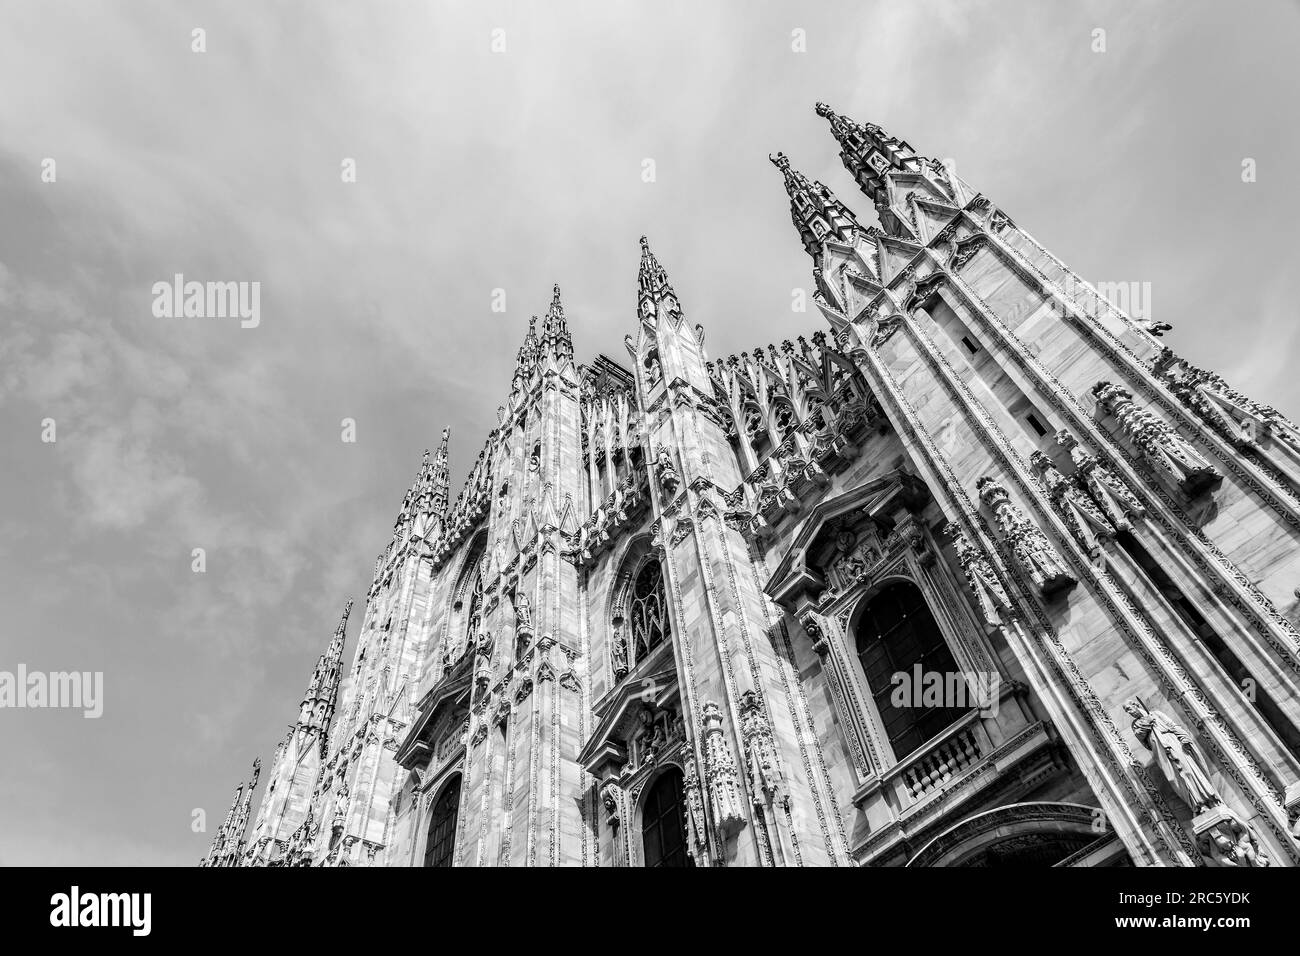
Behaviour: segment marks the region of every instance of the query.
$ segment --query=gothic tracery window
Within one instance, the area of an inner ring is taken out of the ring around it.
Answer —
[[[915,685],[915,675],[941,674],[944,686],[950,686],[949,677],[959,672],[951,651],[919,588],[910,582],[897,581],[888,585],[868,601],[860,612],[854,629],[859,658],[888,739],[897,759],[901,760],[944,730],[968,711],[948,700],[937,706],[924,699]],[[912,690],[899,697],[895,691],[907,688]],[[903,685],[894,680],[894,675],[903,675]]]
[[[789,404],[782,402],[777,405],[775,411],[776,428],[783,439],[789,435],[798,424],[794,410]]]
[[[466,637],[468,641],[473,642],[481,626],[482,611],[483,586],[480,561],[473,571],[466,602]]]
[[[662,570],[658,560],[650,560],[642,566],[633,584],[629,612],[631,627],[632,647],[637,663],[670,634],[670,630]]]
[[[461,788],[461,778],[458,774],[451,782],[446,785],[435,803],[430,819],[424,863],[424,867],[449,867],[453,865],[454,857],[455,834]]]
[[[687,851],[686,843],[682,772],[677,767],[670,767],[653,781],[649,789],[642,812],[642,829],[645,867],[690,867],[694,865]]]
[[[482,625],[483,603],[483,549],[479,544],[476,554],[466,563],[455,589],[452,611],[456,615],[444,649],[444,664],[448,666],[475,645]]]

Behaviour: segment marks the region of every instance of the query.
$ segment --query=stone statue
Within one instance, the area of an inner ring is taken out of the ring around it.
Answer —
[[[1001,626],[1012,614],[1012,604],[1002,584],[986,556],[970,540],[958,526],[950,525],[949,533],[958,559],[970,588],[975,596],[982,616],[989,626]]]
[[[1069,431],[1061,430],[1055,435],[1057,443],[1068,450],[1075,467],[1078,480],[1117,531],[1123,532],[1132,530],[1131,519],[1143,517],[1146,512],[1134,493],[1124,481],[1095,457],[1080,447],[1076,438]]]
[[[1128,390],[1108,382],[1098,382],[1092,390],[1100,409],[1115,418],[1143,457],[1157,473],[1187,494],[1194,497],[1220,483],[1223,476],[1195,448],[1166,422],[1148,410],[1137,406]]]
[[[680,478],[673,464],[671,456],[667,450],[661,450],[658,455],[656,467],[658,477],[661,485],[664,489],[666,494],[672,495],[680,484]]]
[[[1132,718],[1132,730],[1138,741],[1155,755],[1156,765],[1161,773],[1187,805],[1196,813],[1222,801],[1209,778],[1208,768],[1187,731],[1162,712],[1149,710],[1139,698],[1133,697],[1124,704],[1124,709]]]
[[[1051,544],[1044,533],[1012,502],[1006,489],[994,478],[984,475],[975,484],[980,496],[993,512],[1003,536],[1018,562],[1043,594],[1048,595],[1067,589],[1077,583],[1064,560]]]
[[[521,591],[515,591],[515,610],[517,622],[517,630],[522,633],[532,633],[531,607],[527,595]]]
[[[1094,555],[1102,548],[1102,542],[1113,537],[1116,530],[1096,504],[1077,483],[1065,477],[1049,457],[1040,451],[1034,451],[1031,456],[1031,464],[1037,472],[1051,502],[1080,546],[1090,555]]]
[[[612,667],[616,680],[621,679],[629,671],[627,656],[627,644],[620,628],[615,630],[611,648]]]

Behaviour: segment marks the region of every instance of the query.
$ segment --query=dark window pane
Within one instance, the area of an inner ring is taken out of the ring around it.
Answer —
[[[856,641],[861,664],[891,746],[897,759],[901,759],[944,730],[967,711],[963,706],[922,706],[919,697],[913,696],[904,707],[895,706],[893,700],[896,686],[892,679],[896,673],[906,674],[910,685],[918,664],[924,676],[934,673],[943,675],[945,688],[949,685],[948,675],[958,670],[955,660],[919,589],[910,583],[897,582],[887,586],[870,600],[859,616],[856,632]],[[920,695],[922,688],[913,687],[914,694]]]

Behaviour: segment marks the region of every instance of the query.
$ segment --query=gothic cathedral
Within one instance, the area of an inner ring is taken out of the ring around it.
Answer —
[[[809,256],[823,331],[714,360],[646,239],[641,240],[636,319],[625,365],[602,355],[578,365],[558,287],[544,318],[529,323],[505,404],[457,499],[449,501],[447,442],[423,461],[373,573],[350,673],[342,676],[347,608],[313,674],[296,723],[277,748],[255,816],[252,781],[239,790],[204,865],[567,866],[1300,866],[1300,431],[1290,420],[1161,345],[1167,327],[1122,312],[949,169],[874,125],[858,123],[819,103],[847,168],[877,211],[875,226],[777,155],[795,227]]]

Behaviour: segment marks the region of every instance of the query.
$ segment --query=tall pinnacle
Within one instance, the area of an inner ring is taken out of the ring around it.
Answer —
[[[782,172],[786,190],[791,200],[791,216],[805,248],[816,263],[820,263],[822,243],[830,238],[849,243],[861,229],[853,213],[820,181],[810,181],[805,175],[791,167],[788,159],[782,152],[768,158]]]
[[[650,248],[647,237],[640,237],[641,255],[638,278],[638,312],[643,320],[654,325],[661,303],[665,312],[676,322],[680,322],[682,318],[681,306],[664,270]]]
[[[346,639],[346,625],[354,602],[349,599],[326,652],[321,656],[314,670],[309,686],[302,702],[298,729],[327,733],[335,709],[337,692],[341,679],[343,663],[343,652]]]
[[[431,471],[429,494],[429,510],[440,517],[445,517],[448,503],[450,478],[448,465],[450,428],[444,427]]]
[[[554,355],[557,360],[571,359],[573,354],[572,338],[568,328],[561,300],[560,287],[556,283],[553,287],[553,297],[543,323],[542,340],[543,349]]]
[[[875,124],[861,124],[837,113],[824,103],[818,102],[815,106],[817,114],[828,119],[833,134],[841,147],[841,158],[846,168],[869,198],[879,207],[887,198],[883,173],[891,169],[918,169],[922,160],[907,143],[892,136]]]
[[[244,786],[242,782],[236,789],[234,797],[224,820],[217,830],[207,854],[199,864],[202,867],[218,866],[224,855],[226,842],[241,805]]]

